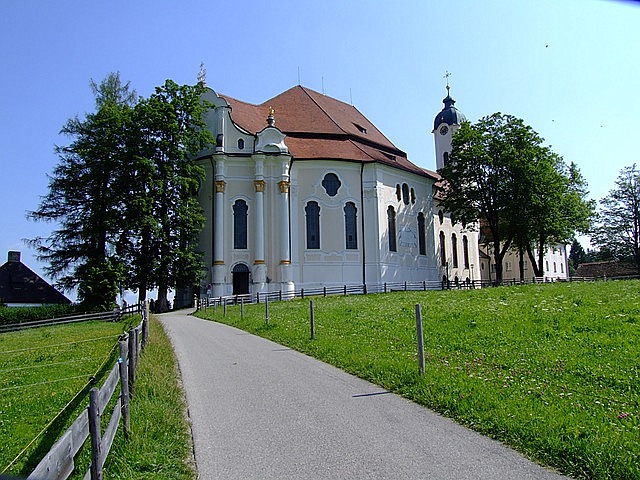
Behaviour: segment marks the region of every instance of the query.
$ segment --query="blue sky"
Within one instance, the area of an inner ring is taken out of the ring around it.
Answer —
[[[67,119],[93,111],[94,105],[89,83],[117,70],[144,97],[169,78],[179,83],[195,83],[201,61],[206,65],[208,87],[247,102],[260,103],[299,83],[354,105],[417,165],[435,170],[432,123],[445,95],[445,70],[450,72],[451,93],[470,122],[498,111],[518,116],[537,131],[568,162],[575,161],[588,181],[592,199],[600,199],[611,189],[621,168],[640,160],[636,152],[640,129],[640,3],[606,0],[504,0],[322,1],[136,0],[97,2],[82,0],[2,0],[0,8],[0,264],[5,262],[7,250],[22,250],[24,262],[41,275],[43,266],[21,239],[49,235],[55,225],[26,221],[25,212],[36,208],[47,189],[47,176],[57,162],[52,147],[70,142],[58,133]]]

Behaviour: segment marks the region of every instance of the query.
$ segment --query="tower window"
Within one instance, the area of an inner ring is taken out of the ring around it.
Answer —
[[[463,236],[463,250],[464,264],[464,268],[468,269],[470,264],[469,259],[469,253],[468,240],[467,235]]]
[[[317,202],[313,201],[309,201],[305,207],[306,217],[307,249],[320,249],[320,233],[319,214],[320,208]]]
[[[387,211],[388,219],[388,225],[389,247],[389,251],[393,252],[397,252],[396,235],[396,214],[395,209],[391,206],[389,206]]]
[[[401,199],[401,188],[400,184],[397,184],[396,187],[396,197],[399,202]]]
[[[443,157],[443,164],[446,165],[449,163],[449,154],[448,152],[444,152]]]
[[[419,252],[420,255],[426,255],[426,233],[425,218],[424,213],[420,212],[417,217],[418,225],[418,230]]]
[[[357,209],[354,202],[347,202],[344,208],[345,220],[345,241],[346,249],[357,249]]]
[[[404,204],[407,205],[409,204],[410,198],[409,186],[405,183],[403,183],[402,188],[402,199]]]
[[[443,231],[441,231],[439,235],[439,244],[440,258],[441,264],[442,266],[446,266],[446,252],[445,239],[445,235]]]
[[[458,261],[457,240],[457,236],[453,233],[451,238],[452,248],[452,259],[453,267],[456,268],[458,267]]]

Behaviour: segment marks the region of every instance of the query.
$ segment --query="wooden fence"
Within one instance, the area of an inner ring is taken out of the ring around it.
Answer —
[[[94,320],[103,321],[119,321],[123,315],[136,313],[140,313],[142,309],[140,304],[134,304],[121,309],[115,309],[111,311],[104,312],[80,314],[41,320],[0,325],[0,333],[25,329],[30,328],[88,321]]]
[[[303,289],[286,292],[280,291],[260,292],[252,294],[241,294],[215,297],[205,296],[199,298],[194,295],[194,308],[201,309],[216,306],[259,303],[267,301],[280,301],[289,299],[310,297],[317,296],[358,294],[383,293],[402,291],[468,289],[484,288],[499,285],[494,282],[477,280],[473,281],[448,282],[438,281],[400,282],[391,283],[387,282],[381,284],[356,284]],[[571,277],[564,279],[554,279],[547,277],[534,277],[529,280],[505,279],[500,285],[509,286],[534,283],[572,282],[621,280],[640,277]]]
[[[129,401],[133,396],[135,381],[135,373],[140,353],[148,341],[149,324],[148,319],[149,312],[147,303],[144,308],[138,307],[144,317],[139,325],[120,337],[119,344],[119,357],[100,389],[93,387],[90,391],[89,406],[76,419],[68,430],[61,436],[28,477],[27,480],[66,480],[75,469],[74,458],[89,436],[91,444],[91,463],[84,477],[85,480],[101,480],[103,466],[113,442],[114,437],[121,419],[123,420],[123,430],[126,439],[130,432]],[[105,410],[117,388],[120,383],[120,392],[115,405],[110,415],[107,427],[101,434],[101,418],[106,414]]]

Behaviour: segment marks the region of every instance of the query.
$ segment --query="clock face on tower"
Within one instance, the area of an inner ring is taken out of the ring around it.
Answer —
[[[439,131],[441,135],[446,135],[448,131],[448,127],[446,125],[442,125]]]

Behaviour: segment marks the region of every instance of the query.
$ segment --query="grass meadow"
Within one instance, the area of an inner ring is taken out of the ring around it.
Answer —
[[[536,461],[577,478],[602,479],[640,479],[640,281],[613,281],[609,282],[543,284],[464,291],[432,291],[314,298],[315,339],[310,339],[309,299],[269,303],[269,322],[265,322],[265,304],[245,306],[243,319],[240,306],[228,307],[226,317],[221,308],[201,310],[197,316],[223,322],[270,339],[320,359],[439,412],[475,430],[506,443]],[[424,329],[426,372],[422,377],[418,372],[414,304],[421,304]]]
[[[135,317],[129,317],[122,322],[91,322],[36,328],[0,334],[0,439],[0,472],[6,469],[8,473],[25,475],[30,472],[58,438],[75,419],[88,402],[89,378],[95,376],[98,386],[113,366],[117,357],[118,336],[126,330]],[[19,456],[12,467],[6,468]]]
[[[25,330],[0,334],[0,467],[0,474],[6,469],[6,474],[26,476],[88,403],[88,378],[95,375],[99,387],[115,362],[118,336],[141,321],[138,315],[126,318],[122,323],[90,322]],[[170,342],[159,322],[151,316],[149,341],[142,353],[137,370],[134,396],[130,404],[131,420],[131,435],[125,441],[121,425],[105,465],[105,478],[138,480],[147,478],[159,479],[192,480],[196,478],[189,424],[176,361]],[[82,479],[90,463],[90,447],[88,439],[75,460],[76,467],[70,479]],[[102,420],[103,432],[115,402],[117,391]]]

